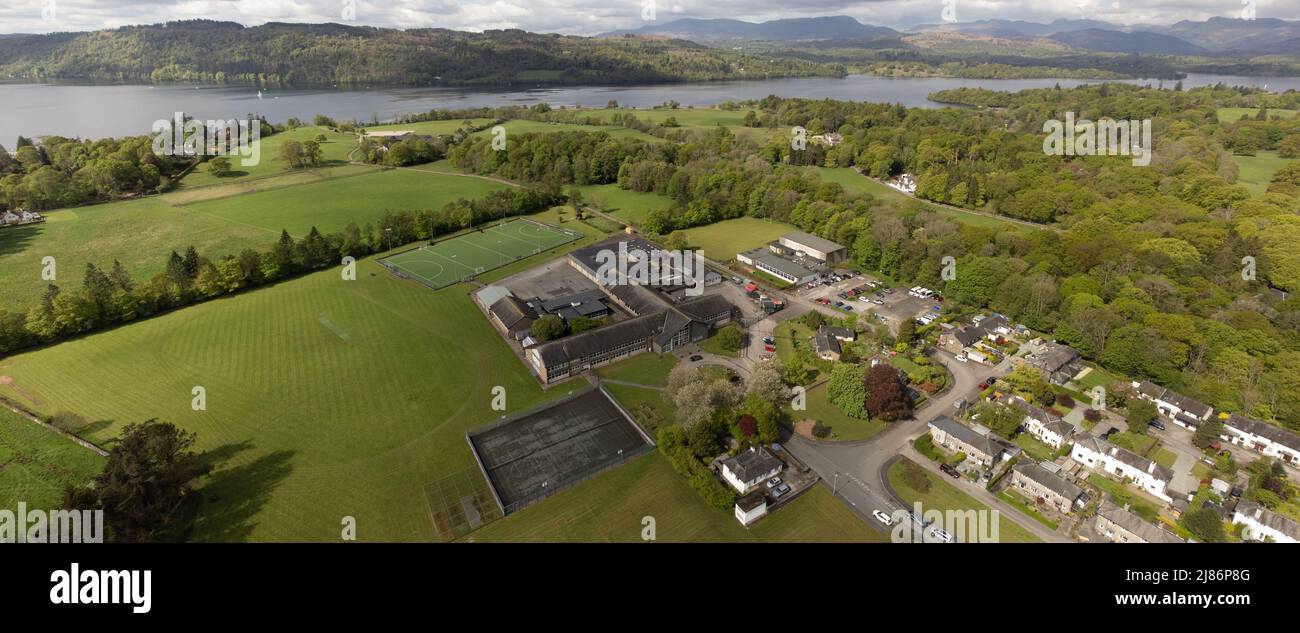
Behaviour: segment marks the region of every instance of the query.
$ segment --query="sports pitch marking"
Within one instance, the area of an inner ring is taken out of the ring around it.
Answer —
[[[399,274],[418,280],[435,289],[440,289],[538,253],[580,239],[580,234],[526,220],[513,220],[405,251],[381,260],[384,265]],[[496,249],[488,245],[494,237]]]

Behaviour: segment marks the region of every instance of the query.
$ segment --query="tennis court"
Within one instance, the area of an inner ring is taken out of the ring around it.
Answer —
[[[399,275],[414,279],[436,290],[461,282],[488,271],[578,239],[581,234],[530,220],[518,219],[487,227],[403,252],[384,259],[380,262]]]

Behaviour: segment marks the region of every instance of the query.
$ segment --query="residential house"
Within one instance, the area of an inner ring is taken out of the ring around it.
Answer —
[[[1013,458],[1021,452],[1020,448],[1002,439],[991,433],[983,434],[946,416],[940,416],[928,424],[934,444],[954,452],[964,453],[970,459],[975,461],[985,468],[991,468]]]
[[[1147,381],[1132,381],[1132,385],[1140,397],[1154,403],[1161,414],[1177,424],[1189,428],[1194,428],[1208,419],[1213,413],[1213,408],[1196,400]]]
[[[11,211],[7,210],[0,214],[0,225],[4,225],[17,224],[22,222],[21,216]]]
[[[1043,371],[1051,383],[1063,386],[1082,370],[1083,365],[1082,360],[1077,350],[1065,345],[1050,343],[1043,348],[1024,357],[1022,362]]]
[[[915,176],[909,173],[904,173],[895,178],[888,181],[887,185],[908,195],[914,195],[917,187],[917,182]]]
[[[823,333],[840,341],[849,342],[856,340],[856,332],[848,328],[838,326],[822,325],[819,329],[819,333]]]
[[[1183,539],[1144,520],[1139,516],[1108,501],[1104,501],[1101,506],[1097,515],[1095,527],[1097,532],[1116,543],[1184,543]]]
[[[1037,407],[1018,396],[1006,395],[1001,398],[1000,403],[1015,408],[1022,412],[1025,416],[1022,422],[1026,432],[1043,443],[1055,449],[1059,449],[1066,445],[1074,436],[1075,428],[1056,413]]]
[[[1232,524],[1243,524],[1242,539],[1262,542],[1267,541],[1283,543],[1300,543],[1300,523],[1254,502],[1243,502],[1237,505],[1232,518]]]
[[[1300,436],[1278,426],[1237,414],[1232,414],[1224,421],[1223,438],[1235,444],[1248,447],[1267,456],[1276,458],[1294,466],[1300,466]]]
[[[1172,470],[1123,448],[1087,433],[1082,433],[1076,439],[1070,456],[1073,460],[1096,471],[1131,480],[1133,484],[1147,492],[1167,502],[1172,500],[1167,488],[1173,477]]]
[[[1025,462],[1014,465],[1009,487],[1032,499],[1063,513],[1070,513],[1074,507],[1084,507],[1089,498],[1079,486],[1049,471],[1036,463]]]
[[[972,324],[960,326],[946,331],[940,336],[939,347],[954,354],[960,354],[967,351],[979,341],[987,339],[991,340],[1011,332],[1008,321],[1005,317],[999,315],[974,319]]]
[[[767,514],[766,492],[760,489],[743,496],[736,501],[734,511],[735,516],[740,523],[747,527]]]
[[[839,339],[820,331],[813,336],[815,351],[818,357],[824,360],[833,361],[841,360],[842,350]]]
[[[746,494],[763,485],[765,481],[778,475],[783,467],[783,462],[772,454],[764,447],[758,446],[726,459],[722,463],[722,473],[724,480],[741,494]]]

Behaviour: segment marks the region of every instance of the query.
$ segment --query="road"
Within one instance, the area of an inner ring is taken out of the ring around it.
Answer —
[[[972,403],[978,394],[978,384],[990,375],[1003,376],[1010,371],[1009,361],[993,368],[971,363],[959,363],[947,352],[936,352],[953,377],[953,388],[934,398],[912,419],[892,424],[885,431],[870,439],[857,442],[817,442],[794,434],[787,442],[786,447],[832,485],[838,496],[866,518],[875,509],[889,514],[898,509],[907,509],[902,502],[891,495],[885,483],[887,464],[895,457],[901,455],[915,455],[910,444],[912,439],[924,432],[929,422],[941,415],[951,415],[957,402],[963,398]],[[1066,542],[1070,541],[1003,503],[981,486],[972,484],[961,489],[989,506],[998,509],[1003,517],[1019,525],[1038,537],[1050,542]],[[928,460],[920,459],[918,463],[937,471]]]

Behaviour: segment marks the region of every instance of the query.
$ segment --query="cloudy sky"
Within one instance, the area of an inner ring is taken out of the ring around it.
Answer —
[[[1239,16],[1244,2],[1254,3],[1257,16],[1300,20],[1300,0],[706,0],[4,0],[0,7],[0,33],[96,30],[126,25],[200,18],[231,21],[252,25],[273,21],[296,22],[344,22],[398,28],[441,27],[476,31],[498,28],[520,28],[537,32],[556,32],[586,35],[647,24],[647,17],[661,23],[683,17],[744,19],[750,21],[826,15],[849,15],[864,22],[899,28],[940,21],[946,4],[955,4],[957,21],[997,18],[1048,21],[1059,18],[1090,18],[1125,24],[1169,24],[1183,19],[1200,20],[1215,16]]]

